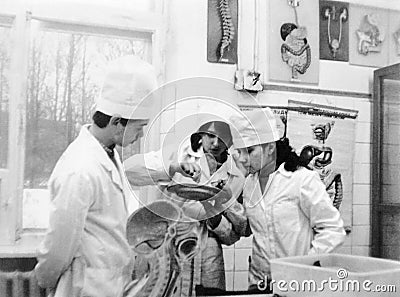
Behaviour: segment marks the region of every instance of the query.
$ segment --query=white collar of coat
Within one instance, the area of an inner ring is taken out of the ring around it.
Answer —
[[[90,124],[83,126],[82,127],[79,135],[80,141],[84,142],[82,145],[89,149],[93,152],[95,157],[105,169],[111,172],[111,178],[114,183],[121,189],[123,189],[122,181],[123,169],[117,150],[114,147],[114,157],[116,164],[115,165],[101,145],[99,141],[89,132]]]
[[[229,154],[227,160],[221,165],[220,169],[223,168],[230,174],[236,176],[242,176],[244,177],[242,173],[237,167],[230,153]],[[193,152],[191,145],[189,144],[186,149],[186,153],[192,157],[196,158],[200,158],[205,157],[205,153],[202,145],[200,147],[197,152]]]
[[[82,139],[80,140],[86,143],[82,144],[83,145],[84,145],[92,150],[96,156],[96,157],[107,170],[112,171],[112,169],[116,167],[115,166],[114,164],[103,148],[98,140],[90,133],[89,129],[91,125],[87,124],[82,126],[80,133],[78,137]],[[119,155],[116,149],[114,147],[114,157],[118,165],[119,164],[120,164],[119,160]]]
[[[276,171],[280,174],[281,174],[286,177],[290,177],[294,174],[292,173],[294,172],[288,171],[284,168],[284,164],[286,163],[282,163]]]

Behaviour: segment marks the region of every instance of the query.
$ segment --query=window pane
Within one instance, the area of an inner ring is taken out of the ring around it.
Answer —
[[[0,168],[7,168],[8,148],[8,134],[9,128],[8,120],[9,88],[9,77],[10,55],[11,44],[10,33],[11,29],[0,26]]]
[[[145,59],[147,55],[147,40],[130,39],[123,39],[76,34],[52,31],[37,31],[32,37],[29,55],[29,63],[27,99],[26,154],[25,163],[23,228],[45,228],[43,216],[47,216],[47,210],[48,196],[43,193],[51,173],[58,159],[66,148],[77,136],[83,124],[90,123],[93,110],[94,101],[99,91],[104,72],[104,68],[108,61],[127,54],[136,54]],[[42,213],[36,213],[39,209],[43,209]],[[39,203],[44,207],[38,207]]]

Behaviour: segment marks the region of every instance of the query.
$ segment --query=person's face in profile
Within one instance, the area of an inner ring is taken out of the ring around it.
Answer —
[[[246,172],[245,176],[249,174],[253,174],[260,171],[265,167],[275,161],[276,157],[275,145],[274,147],[271,142],[266,144],[261,144],[252,146],[245,148],[241,148],[236,150],[237,155],[235,159],[237,163],[239,163],[240,167]]]
[[[146,120],[129,120],[122,134],[122,136],[117,144],[123,147],[125,147],[137,141],[142,137],[143,137],[143,130],[146,125],[147,125],[148,121]]]

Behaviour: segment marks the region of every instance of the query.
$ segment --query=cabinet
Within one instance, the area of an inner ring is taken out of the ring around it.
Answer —
[[[371,230],[371,256],[400,260],[400,64],[396,64],[374,71],[373,115],[372,163],[372,202],[371,215],[372,219]]]

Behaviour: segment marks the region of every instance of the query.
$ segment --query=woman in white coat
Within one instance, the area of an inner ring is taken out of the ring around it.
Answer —
[[[269,283],[271,279],[270,260],[275,258],[331,252],[343,243],[345,236],[342,219],[339,212],[333,205],[317,173],[307,169],[305,164],[291,148],[287,139],[280,139],[275,117],[269,108],[260,108],[231,118],[233,135],[233,144],[236,149],[234,156],[236,163],[247,177],[243,193],[244,205],[251,229],[254,236],[252,254],[249,270],[249,289],[269,289]]]
[[[197,132],[192,134],[190,138],[190,145],[184,146],[179,153],[178,163],[195,163],[202,169],[197,183],[223,187],[232,195],[226,202],[216,198],[213,205],[208,202],[199,203],[175,197],[175,202],[179,204],[188,216],[203,221],[203,248],[200,256],[200,275],[198,284],[206,288],[226,290],[224,260],[221,244],[232,245],[246,234],[247,219],[244,213],[244,208],[237,200],[243,189],[244,177],[242,173],[237,167],[228,151],[232,144],[231,132],[228,124],[221,121],[209,121],[200,126]]]

